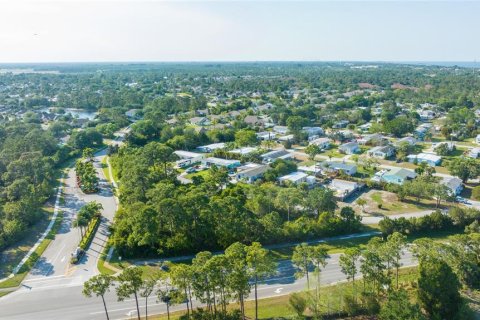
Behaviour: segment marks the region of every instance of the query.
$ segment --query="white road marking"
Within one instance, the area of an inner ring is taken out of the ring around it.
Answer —
[[[275,293],[280,294],[282,292],[283,288],[282,286],[281,288],[279,288],[274,291]]]
[[[25,282],[42,282],[57,279],[55,278],[59,278],[66,277],[63,275],[59,275],[57,276],[45,277],[29,279],[22,281]]]

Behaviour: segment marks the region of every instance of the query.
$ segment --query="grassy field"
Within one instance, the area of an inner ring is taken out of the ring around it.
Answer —
[[[39,222],[29,229],[24,238],[15,245],[10,247],[3,251],[0,255],[0,278],[4,278],[11,274],[12,271],[18,263],[22,260],[26,253],[30,250],[40,237],[47,227],[53,214],[53,208],[50,203],[42,208],[42,212],[43,218]]]
[[[22,267],[16,275],[0,283],[0,288],[18,287],[31,269],[35,264],[38,259],[39,259],[50,243],[54,239],[58,229],[63,219],[63,213],[59,212],[56,219],[54,224],[50,232],[40,244],[27,261]]]
[[[400,201],[395,193],[384,191],[374,190],[370,190],[359,197],[365,199],[367,203],[364,208],[364,213],[376,216],[383,216],[428,210],[435,210],[436,206],[435,201],[428,199],[421,199],[417,203],[416,199],[411,199],[408,196],[404,201]],[[354,203],[353,206],[354,209],[359,215],[363,209],[361,207]],[[442,205],[446,205],[443,202]]]

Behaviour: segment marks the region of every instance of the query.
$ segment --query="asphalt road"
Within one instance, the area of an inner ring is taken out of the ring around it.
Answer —
[[[84,319],[105,319],[103,305],[100,298],[86,298],[81,295],[82,283],[60,283],[55,285],[45,286],[34,286],[30,289],[24,287],[0,299],[1,320],[21,320],[34,319],[38,320],[65,319],[79,320]],[[295,279],[294,275],[295,271],[290,260],[284,260],[279,263],[277,274],[259,286],[259,298],[273,297],[303,290],[307,287],[306,278]],[[135,314],[135,303],[133,299],[118,302],[113,289],[106,296],[107,305],[111,319],[128,319]],[[322,285],[345,281],[345,277],[341,272],[338,263],[340,254],[333,254],[328,260],[328,264],[321,273]],[[155,297],[149,299],[149,314],[166,313],[166,306],[162,303],[157,303]],[[408,251],[402,259],[403,266],[411,266],[417,264]],[[185,309],[184,305],[172,306],[171,310],[178,310]],[[140,301],[142,315],[144,313],[145,301]],[[198,302],[194,301],[194,305],[200,306]]]
[[[64,181],[64,203],[59,206],[64,215],[62,223],[54,240],[50,244],[24,281],[22,286],[27,289],[31,289],[44,287],[48,288],[53,286],[62,285],[70,285],[81,284],[92,276],[97,273],[97,261],[103,251],[108,235],[108,225],[112,222],[116,209],[116,205],[112,190],[109,184],[104,177],[101,167],[101,161],[107,152],[104,150],[96,153],[94,165],[100,178],[100,191],[95,194],[83,194],[76,184],[75,169],[70,169]],[[82,206],[91,201],[96,201],[102,204],[103,208],[102,213],[102,221],[95,237],[89,249],[79,263],[75,265],[70,265],[70,258],[71,254],[79,244],[81,238],[79,229],[71,226],[78,211]]]
[[[110,186],[107,182],[101,169],[101,160],[105,155],[105,150],[96,154],[95,163],[101,182],[101,189],[98,194],[84,195],[76,186],[74,170],[70,170],[65,180],[64,196],[65,202],[61,205],[61,209],[64,213],[64,219],[57,235],[25,280],[22,287],[18,290],[0,299],[0,319],[34,319],[38,320],[63,319],[101,319],[105,317],[101,300],[96,298],[88,299],[82,296],[81,292],[84,281],[97,273],[97,261],[102,251],[108,236],[108,226],[113,219],[116,209],[115,199]],[[71,226],[77,210],[87,202],[96,200],[104,206],[103,213],[104,219],[89,250],[85,256],[78,265],[71,266],[69,262],[71,252],[76,248],[80,239],[79,231]],[[280,261],[277,275],[268,280],[263,284],[259,286],[259,297],[263,298],[281,295],[306,289],[306,278],[294,279],[294,270],[290,261]],[[124,319],[135,313],[135,302],[131,300],[118,302],[113,291],[107,294],[107,305],[110,311],[111,319]],[[329,284],[345,280],[345,276],[341,273],[338,263],[338,254],[332,256],[326,268],[322,273],[322,284]],[[149,303],[149,309],[151,313],[166,313],[165,305],[152,297]],[[408,252],[402,260],[403,266],[410,266],[416,264]],[[127,129],[119,134],[118,140],[112,143],[120,144]],[[172,310],[184,309],[183,305],[171,307]],[[480,208],[480,202],[472,202],[471,206]],[[429,213],[425,211],[414,215],[424,215]],[[141,301],[142,313],[145,303]]]

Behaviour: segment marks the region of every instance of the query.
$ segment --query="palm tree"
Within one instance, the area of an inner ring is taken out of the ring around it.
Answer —
[[[94,293],[98,297],[99,295],[102,299],[107,319],[109,320],[109,316],[104,296],[109,291],[112,284],[113,278],[108,275],[100,274],[93,277],[84,283],[83,291],[81,292],[87,297],[91,297]]]
[[[142,270],[138,267],[134,267],[130,268],[124,269],[122,273],[118,276],[119,284],[116,289],[118,300],[122,301],[128,298],[132,295],[134,296],[136,302],[137,316],[138,320],[140,320],[140,313],[138,301],[138,294],[143,284],[142,275]]]

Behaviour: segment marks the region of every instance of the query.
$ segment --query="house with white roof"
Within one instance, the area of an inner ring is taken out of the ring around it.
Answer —
[[[451,177],[442,177],[439,183],[443,184],[443,185],[447,186],[450,191],[450,195],[455,196],[459,195],[463,189],[463,184],[462,180],[457,177],[449,176]]]
[[[262,158],[262,162],[268,164],[266,163],[271,163],[278,159],[289,159],[293,158],[292,154],[286,150],[282,149],[283,150],[274,150],[261,155],[260,157]]]
[[[480,154],[480,147],[477,147],[470,149],[468,153],[468,156],[475,159],[479,158]]]
[[[281,142],[290,141],[294,139],[294,135],[292,134],[288,134],[290,135],[286,135],[278,137],[278,141],[283,141]]]
[[[439,156],[435,154],[431,153],[420,153],[416,155],[408,155],[407,157],[409,162],[414,163],[420,163],[424,162],[431,166],[438,166],[441,162],[442,158]]]
[[[286,135],[289,131],[287,126],[278,126],[278,125],[273,127],[273,131],[281,135]]]
[[[367,151],[367,156],[383,159],[389,158],[395,154],[395,149],[392,145],[389,145],[385,146],[378,146],[371,149]]]
[[[450,151],[454,150],[455,146],[455,143],[448,141],[444,141],[446,142],[441,142],[433,146],[433,150],[435,150],[435,151],[440,147],[444,145],[446,146],[448,151]]]
[[[223,149],[227,146],[226,145],[225,143],[213,143],[215,144],[211,144],[203,146],[202,146],[196,148],[201,152],[208,153],[210,153],[218,149]]]
[[[336,197],[343,201],[344,200],[363,187],[363,184],[360,183],[355,181],[350,181],[338,179],[333,179],[329,185],[328,184],[328,188],[334,191]]]
[[[302,131],[306,133],[308,137],[316,136],[320,136],[324,134],[324,130],[320,127],[304,127],[303,126]]]
[[[259,179],[260,179],[264,176],[263,175],[270,167],[267,165],[253,163],[249,163],[237,168],[236,177],[237,181],[243,181],[247,183],[252,183]]]
[[[376,133],[374,134],[368,134],[363,136],[358,139],[357,140],[358,143],[364,145],[368,144],[369,145],[382,145],[386,143],[388,141],[387,140],[383,135]]]
[[[180,150],[176,150],[178,151],[174,151],[174,154],[180,159],[176,161],[176,167],[181,168],[189,166],[195,163],[199,163],[204,157],[204,155],[199,153],[192,152]]]
[[[391,183],[401,185],[408,180],[414,179],[418,175],[414,171],[402,168],[395,167],[389,170],[384,169],[376,173],[374,177],[371,179],[372,181],[381,182]]]
[[[317,145],[320,149],[327,149],[330,147],[331,139],[324,137],[320,137],[322,138],[318,138],[309,142],[309,144],[313,144]]]
[[[400,139],[398,139],[395,143],[395,145],[398,146],[403,145],[401,144],[406,143],[411,146],[415,145],[417,141],[414,137],[404,137]]]
[[[274,132],[266,131],[262,131],[264,132],[260,132],[256,133],[257,139],[265,141],[274,140],[277,134]]]
[[[204,117],[192,117],[194,118],[190,118],[189,123],[193,125],[203,126],[207,126],[211,124],[210,120],[208,118]]]
[[[210,166],[214,165],[218,167],[224,167],[230,170],[239,167],[241,164],[239,160],[230,160],[212,157],[208,157],[210,158],[202,159],[202,164],[207,167],[212,167]]]
[[[241,147],[243,148],[234,149],[228,152],[242,155],[247,155],[251,153],[255,152],[259,149],[256,147]]]
[[[349,142],[339,146],[338,149],[339,151],[345,154],[354,154],[359,152],[360,150],[359,146],[357,142]]]
[[[280,183],[284,183],[289,182],[297,185],[301,183],[307,183],[312,184],[315,182],[315,178],[311,176],[310,176],[304,172],[296,171],[281,177],[277,179]]]
[[[355,164],[336,161],[326,161],[320,164],[321,169],[324,174],[335,172],[342,172],[346,174],[351,176],[355,174],[357,171],[357,167]]]

